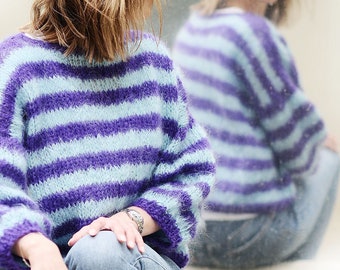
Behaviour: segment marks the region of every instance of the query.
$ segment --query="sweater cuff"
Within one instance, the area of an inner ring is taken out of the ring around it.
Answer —
[[[180,234],[179,228],[176,224],[176,220],[170,215],[168,213],[166,208],[157,204],[157,203],[153,201],[149,201],[145,199],[138,199],[133,205],[141,208],[147,212],[158,224],[161,229],[163,235],[165,236],[158,240],[162,240],[158,244],[164,248],[176,248],[182,240]]]
[[[39,232],[46,235],[37,223],[33,223],[27,220],[26,220],[21,224],[3,231],[3,235],[0,238],[0,269],[15,270],[27,269],[27,267],[20,266],[20,264],[15,260],[15,256],[11,252],[13,247],[18,240],[22,237],[30,233]]]

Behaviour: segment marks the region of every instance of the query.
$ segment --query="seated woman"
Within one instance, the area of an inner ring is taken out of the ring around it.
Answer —
[[[192,118],[188,112],[185,93],[166,48],[155,36],[144,32],[145,19],[149,17],[155,5],[161,11],[161,0],[59,0],[33,0],[32,21],[24,30],[0,43],[0,269],[97,270],[156,269],[177,270],[184,267],[189,260],[188,243],[195,235],[200,216],[199,208],[214,182],[215,162],[205,132]]]
[[[191,113],[207,130],[217,161],[217,181],[206,202],[205,221],[205,230],[192,247],[192,265],[230,269],[243,269],[274,264],[285,261],[312,257],[316,252],[330,217],[335,199],[338,181],[339,158],[335,151],[335,143],[327,135],[324,123],[313,104],[308,100],[301,88],[293,58],[284,39],[275,27],[285,19],[291,0],[230,0],[224,1],[206,0],[194,6],[195,11],[178,34],[173,51],[174,59],[183,73],[183,80],[188,93]]]

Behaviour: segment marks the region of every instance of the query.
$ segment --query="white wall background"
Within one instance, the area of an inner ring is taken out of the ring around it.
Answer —
[[[303,87],[308,96],[314,101],[325,120],[329,130],[337,139],[340,144],[340,58],[340,0],[293,0],[299,3],[294,10],[296,10],[289,23],[282,31],[286,38],[295,56]]]

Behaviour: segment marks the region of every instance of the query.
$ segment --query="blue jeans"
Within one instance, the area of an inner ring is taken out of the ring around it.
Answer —
[[[259,215],[252,219],[235,221],[223,221],[205,220],[206,227],[204,232],[199,236],[191,247],[191,265],[212,268],[235,269],[247,269],[276,264],[281,262],[295,260],[313,258],[320,244],[331,215],[336,197],[339,174],[339,158],[337,154],[323,148],[321,155],[321,162],[316,173],[306,180],[297,181],[297,197],[294,205],[281,212],[264,215]]]
[[[65,258],[65,262],[69,270],[92,270],[96,269],[105,270],[129,270],[144,269],[151,270],[155,269],[160,270],[178,270],[179,268],[172,260],[165,256],[160,255],[153,250],[153,249],[146,245],[145,249],[145,253],[141,254],[136,247],[131,250],[124,244],[119,243],[114,233],[110,231],[101,231],[96,237],[86,236],[79,240],[70,250]]]

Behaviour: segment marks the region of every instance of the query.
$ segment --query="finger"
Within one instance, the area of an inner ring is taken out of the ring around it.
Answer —
[[[146,252],[145,251],[145,244],[143,240],[143,238],[139,232],[137,230],[136,234],[137,232],[136,239],[136,244],[138,248],[138,250],[142,253]]]
[[[128,223],[126,226],[126,230],[125,232],[127,240],[127,246],[131,249],[133,249],[136,245],[136,240],[137,236],[136,233],[138,233],[135,228],[131,223]]]
[[[92,222],[92,223],[87,226],[88,228],[88,229],[87,233],[91,236],[96,236],[101,230],[106,229],[107,229],[108,218],[100,217]]]
[[[118,220],[117,220],[110,226],[110,230],[114,232],[116,236],[118,241],[121,243],[126,242],[127,240],[126,233],[124,227],[127,225],[125,225]]]
[[[72,236],[68,243],[69,246],[73,246],[76,242],[86,235],[87,235],[88,228],[87,227],[89,226],[85,226],[82,228]]]
[[[101,217],[95,220],[90,224],[81,228],[77,233],[75,233],[69,241],[67,245],[72,246],[83,237],[87,235],[93,236],[97,235],[100,230],[105,229],[106,219],[107,218]]]

